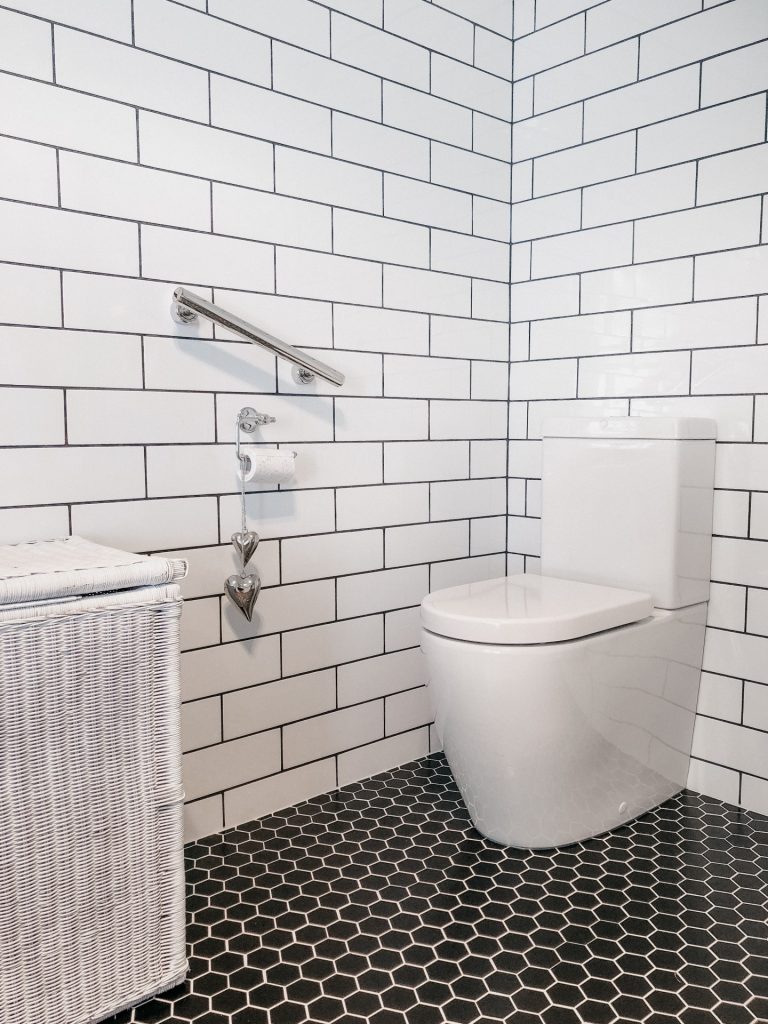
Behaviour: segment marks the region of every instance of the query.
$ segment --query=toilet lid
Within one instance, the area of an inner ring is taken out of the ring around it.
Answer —
[[[531,574],[517,575],[463,585],[434,592],[425,597],[421,605],[422,625],[429,631],[445,637],[490,644],[543,644],[570,640],[637,621],[651,614],[653,607],[650,595],[627,590]]]

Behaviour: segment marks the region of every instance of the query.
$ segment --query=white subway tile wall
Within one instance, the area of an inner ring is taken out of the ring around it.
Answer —
[[[75,532],[142,552],[172,552],[190,560],[182,625],[183,718],[189,837],[198,837],[428,752],[430,719],[418,642],[418,604],[430,588],[505,571],[511,183],[512,0],[472,5],[410,0],[325,5],[319,0],[173,2],[149,0],[65,3],[26,0],[0,9],[0,543]],[[296,475],[288,485],[250,490],[247,520],[263,539],[254,559],[264,585],[250,625],[222,597],[223,581],[236,567],[229,539],[239,525],[234,433],[236,412],[246,404],[277,417],[257,440],[297,451]],[[173,286],[186,285],[291,343],[312,350],[348,375],[341,391],[318,382],[302,389],[268,354],[204,323],[181,328],[168,315]],[[595,65],[574,82],[554,80],[548,95],[582,87]]]
[[[530,243],[529,272],[511,279],[511,312],[508,566],[538,570],[541,420],[548,415],[689,415],[715,418],[718,432],[711,603],[690,785],[764,812],[768,761],[768,401],[768,298],[766,90],[768,86],[768,5],[762,0],[643,0],[515,0],[512,244]]]

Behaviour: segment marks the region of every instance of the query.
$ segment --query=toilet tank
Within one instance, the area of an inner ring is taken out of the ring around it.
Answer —
[[[624,588],[650,593],[655,607],[673,609],[708,600],[709,592],[716,427],[714,421],[696,418],[614,417],[601,419],[551,419],[543,424],[542,519],[542,571],[545,575]]]

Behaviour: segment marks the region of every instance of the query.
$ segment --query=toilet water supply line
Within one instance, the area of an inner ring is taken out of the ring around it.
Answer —
[[[258,546],[260,538],[256,532],[247,529],[245,495],[245,483],[249,462],[249,456],[241,453],[241,431],[252,434],[258,426],[275,422],[275,418],[266,414],[258,413],[251,407],[244,407],[238,414],[236,428],[236,455],[239,466],[241,509],[241,531],[232,534],[231,541],[235,550],[240,556],[240,573],[230,575],[225,582],[225,592],[234,605],[239,609],[248,621],[252,621],[253,610],[261,587],[261,581],[257,571],[246,573],[246,568]]]

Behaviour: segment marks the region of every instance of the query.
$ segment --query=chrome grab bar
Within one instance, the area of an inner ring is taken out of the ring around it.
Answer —
[[[314,380],[315,375],[339,387],[344,384],[345,375],[319,360],[284,342],[196,294],[178,286],[174,291],[171,311],[174,321],[183,324],[190,324],[197,319],[198,314],[214,323],[226,328],[293,364],[293,376],[296,383],[309,384]]]

